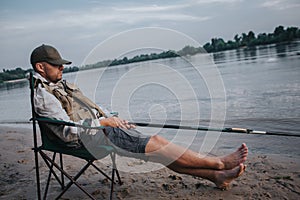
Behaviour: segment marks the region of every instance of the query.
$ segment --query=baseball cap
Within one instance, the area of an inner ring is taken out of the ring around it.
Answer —
[[[71,61],[66,60],[62,58],[57,50],[53,47],[49,45],[42,44],[42,45],[38,47],[33,50],[30,57],[30,61],[32,65],[36,64],[38,62],[45,62],[49,63],[53,65],[61,65],[66,64],[68,65],[72,63]]]

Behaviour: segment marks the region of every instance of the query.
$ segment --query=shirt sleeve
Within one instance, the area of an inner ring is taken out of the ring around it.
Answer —
[[[62,107],[61,103],[59,101],[55,96],[51,94],[44,88],[43,88],[40,83],[36,89],[34,100],[35,110],[37,114],[43,117],[53,118],[59,120],[67,121],[68,122],[72,122],[70,118]],[[78,132],[77,127],[67,126],[65,126],[63,131],[63,135],[67,136],[70,133],[74,134],[78,134]]]
[[[46,117],[54,118],[59,120],[70,121],[70,118],[62,107],[61,104],[57,98],[53,95],[46,91],[46,89],[44,88],[39,84],[37,88],[35,93],[36,95],[34,99],[35,106],[35,110],[37,114],[41,116]]]
[[[39,84],[36,90],[35,95],[36,93],[34,100],[35,107],[35,111],[39,116],[51,118],[55,119],[74,123],[67,114],[65,110],[63,108],[60,102],[55,96],[50,93],[44,88]],[[73,126],[64,126],[63,133],[64,136],[66,137],[71,134],[75,134],[79,135],[82,131],[81,129]],[[99,126],[101,125],[99,119],[94,119],[93,121],[92,119],[90,126]],[[84,121],[85,120],[81,120],[75,123],[83,125]],[[90,132],[94,134],[96,133]]]
[[[45,117],[52,118],[69,122],[73,122],[67,114],[65,110],[63,108],[60,102],[55,96],[50,93],[44,88],[39,84],[37,88],[35,93],[36,95],[34,99],[35,108],[35,112],[39,115]],[[70,126],[65,126],[63,131],[63,135],[67,137],[70,133],[79,135],[82,131],[82,129],[76,127]],[[98,119],[93,119],[91,122],[90,126],[100,126],[100,120]],[[79,124],[83,125],[83,124],[85,120],[81,120],[75,123]],[[94,135],[96,130],[94,131],[89,131],[91,132],[89,133]]]

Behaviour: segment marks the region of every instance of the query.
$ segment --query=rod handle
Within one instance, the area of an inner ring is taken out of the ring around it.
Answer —
[[[253,131],[255,130],[251,131],[251,134],[267,134],[267,132],[265,131]]]
[[[251,131],[251,130],[243,128],[231,128],[229,129],[233,132],[248,133]]]

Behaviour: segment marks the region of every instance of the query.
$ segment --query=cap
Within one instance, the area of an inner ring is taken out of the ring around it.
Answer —
[[[44,44],[34,49],[31,54],[30,61],[32,65],[36,64],[38,62],[46,62],[55,65],[61,65],[66,64],[68,65],[72,63],[73,62],[63,59],[62,58],[59,53],[54,47],[47,45]]]

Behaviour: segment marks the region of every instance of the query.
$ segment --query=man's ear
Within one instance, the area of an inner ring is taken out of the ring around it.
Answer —
[[[42,73],[44,73],[44,65],[41,63],[36,63],[35,66],[36,71],[41,74]]]

